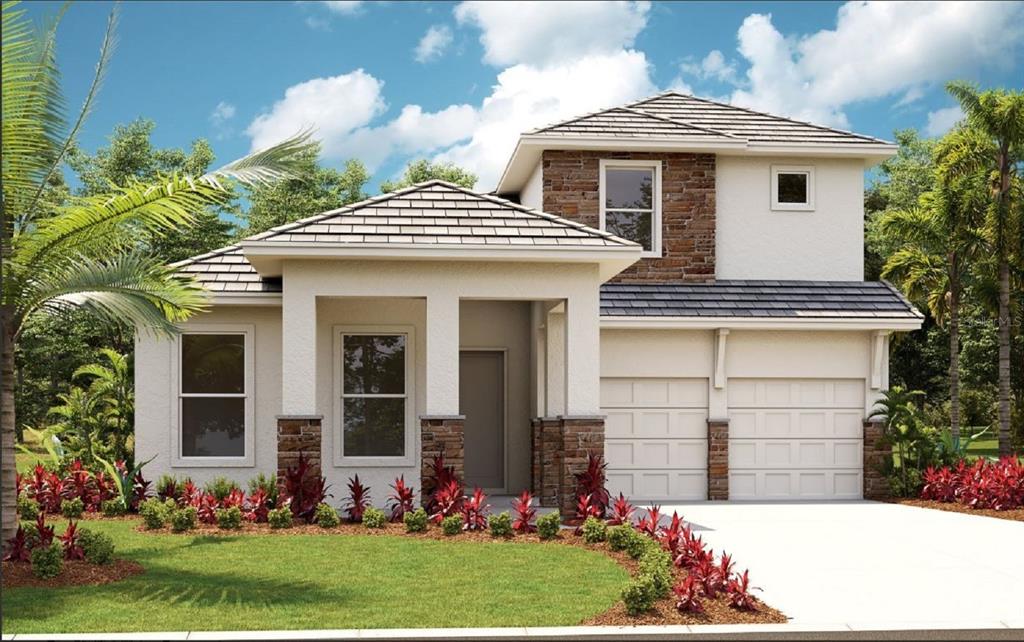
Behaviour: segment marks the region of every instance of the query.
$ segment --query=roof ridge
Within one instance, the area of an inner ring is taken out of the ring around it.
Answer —
[[[622,108],[622,106],[613,106],[603,108],[576,116],[565,120],[551,121],[543,125],[522,133],[528,135],[542,132],[557,126],[561,126],[576,122],[580,120]]]
[[[722,136],[738,140],[748,140],[739,136],[722,131],[707,127],[696,125],[685,120],[668,117],[650,113],[630,106],[620,108],[631,113],[640,114],[660,120]]]

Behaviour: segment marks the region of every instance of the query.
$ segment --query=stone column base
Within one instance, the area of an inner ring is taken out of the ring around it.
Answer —
[[[707,468],[708,500],[729,500],[729,458],[728,454],[729,428],[728,419],[708,419],[708,455]]]
[[[561,421],[556,417],[544,417],[537,419],[540,435],[540,452],[539,456],[540,478],[538,482],[538,503],[543,507],[557,507],[560,484],[560,475],[562,452],[562,444]]]
[[[892,453],[891,446],[884,443],[884,427],[882,422],[868,420],[864,421],[863,453],[863,499],[883,500],[890,496],[889,485],[884,473],[887,462],[892,462]]]
[[[464,415],[425,415],[420,417],[421,443],[421,493],[425,502],[433,491],[433,461],[436,456],[443,454],[446,466],[451,466],[459,480],[464,479]]]
[[[576,505],[576,475],[584,471],[590,454],[603,457],[605,430],[604,416],[560,416],[534,419],[534,452],[535,470],[534,487],[538,492],[539,503],[543,507],[557,507],[563,518],[574,516]]]
[[[296,466],[300,457],[304,455],[310,466],[310,473],[317,476],[321,475],[322,450],[321,445],[321,429],[322,417],[314,415],[290,416],[285,415],[277,417],[277,472],[279,479],[283,477],[287,468]]]

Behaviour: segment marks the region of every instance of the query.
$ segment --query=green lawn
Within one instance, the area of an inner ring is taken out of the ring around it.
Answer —
[[[983,437],[972,442],[967,449],[968,454],[975,456],[998,457],[998,435],[988,435],[988,434]]]
[[[135,532],[136,522],[90,521],[82,525],[111,534],[117,543],[117,556],[138,560],[146,569],[146,573],[106,586],[56,589],[21,588],[3,591],[4,633],[34,633],[145,631],[574,625],[612,606],[629,575],[621,566],[599,552],[555,544],[431,540],[394,536],[284,535],[192,536],[158,535]]]

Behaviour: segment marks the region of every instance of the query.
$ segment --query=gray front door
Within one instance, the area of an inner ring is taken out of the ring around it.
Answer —
[[[504,450],[505,426],[505,374],[504,353],[500,351],[461,351],[460,356],[460,411],[465,417],[465,483],[469,492],[476,486],[493,491],[505,491]]]

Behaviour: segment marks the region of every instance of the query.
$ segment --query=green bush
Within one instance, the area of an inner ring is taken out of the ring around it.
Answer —
[[[607,527],[603,521],[596,517],[590,516],[585,521],[581,528],[581,533],[585,542],[589,544],[595,544],[605,541],[607,536]]]
[[[79,544],[83,549],[86,561],[92,564],[108,564],[113,560],[114,546],[114,540],[107,534],[86,529],[79,529]]]
[[[454,514],[444,518],[441,523],[443,533],[448,536],[453,536],[462,532],[463,522],[463,518],[461,514]]]
[[[203,490],[208,493],[214,496],[218,502],[223,501],[233,490],[240,489],[237,483],[223,476],[219,476],[204,485]]]
[[[81,517],[84,512],[84,502],[78,497],[71,499],[65,499],[61,501],[61,512],[62,516],[68,519],[77,519]]]
[[[556,511],[539,517],[536,521],[537,531],[540,539],[545,540],[553,539],[557,536],[560,529],[560,514]]]
[[[425,510],[421,507],[411,512],[406,512],[403,517],[403,521],[407,532],[414,533],[425,532],[428,526],[429,518]]]
[[[276,505],[278,500],[278,480],[276,474],[272,474],[267,476],[260,472],[257,476],[249,480],[248,485],[250,495],[255,494],[257,490],[262,489],[266,494],[268,499],[269,505]]]
[[[364,511],[362,519],[362,524],[367,528],[379,529],[384,527],[387,522],[387,518],[383,510],[372,507],[367,507]]]
[[[922,472],[912,467],[908,467],[905,472],[897,468],[886,477],[889,484],[890,492],[894,497],[904,497],[915,498],[919,496],[923,483],[923,477]]]
[[[179,533],[195,529],[197,524],[197,508],[190,506],[174,510],[170,514],[170,520],[172,531]]]
[[[17,513],[22,520],[33,521],[37,518],[39,511],[39,504],[34,500],[23,495],[18,497],[17,504]]]
[[[669,553],[659,546],[655,548],[650,548],[640,556],[637,575],[649,580],[657,597],[665,597],[671,592],[673,580],[672,570],[672,561]]]
[[[325,503],[320,503],[316,508],[314,516],[314,522],[322,528],[332,528],[338,526],[340,521],[336,509]]]
[[[156,498],[150,498],[141,503],[139,507],[139,512],[146,528],[151,530],[158,529],[162,529],[166,524],[170,516],[170,512],[165,503]]]
[[[33,575],[38,578],[45,579],[56,577],[63,570],[63,551],[60,543],[54,542],[49,546],[39,547],[32,551],[31,556],[31,563]]]
[[[626,610],[629,615],[638,615],[648,611],[652,608],[656,600],[657,594],[650,577],[639,576],[632,579],[622,591],[621,596],[625,606]]]
[[[103,501],[101,505],[101,511],[104,516],[109,517],[116,517],[125,515],[127,511],[125,504],[121,498],[116,498]]]
[[[512,520],[509,512],[505,511],[496,515],[491,516],[489,520],[489,524],[492,536],[496,538],[508,538],[513,535]]]
[[[289,507],[283,507],[270,510],[268,514],[268,523],[272,529],[291,528],[293,523],[292,513]]]
[[[30,549],[34,548],[39,543],[39,535],[38,528],[35,522],[23,522],[21,525],[24,531],[25,535],[26,546]]]
[[[630,538],[627,543],[625,550],[630,557],[635,560],[639,560],[645,553],[653,548],[658,548],[659,544],[651,538],[640,532],[634,531],[635,536]]]
[[[621,551],[626,549],[630,540],[636,535],[635,529],[628,525],[618,525],[607,528],[606,538],[612,551]]]
[[[237,530],[241,528],[243,519],[243,515],[241,509],[237,506],[232,506],[228,508],[218,509],[216,512],[216,517],[219,529],[227,530]]]
[[[185,482],[179,483],[174,475],[163,474],[158,480],[155,485],[156,492],[160,496],[170,496],[168,491],[173,487],[176,493],[180,493]]]

